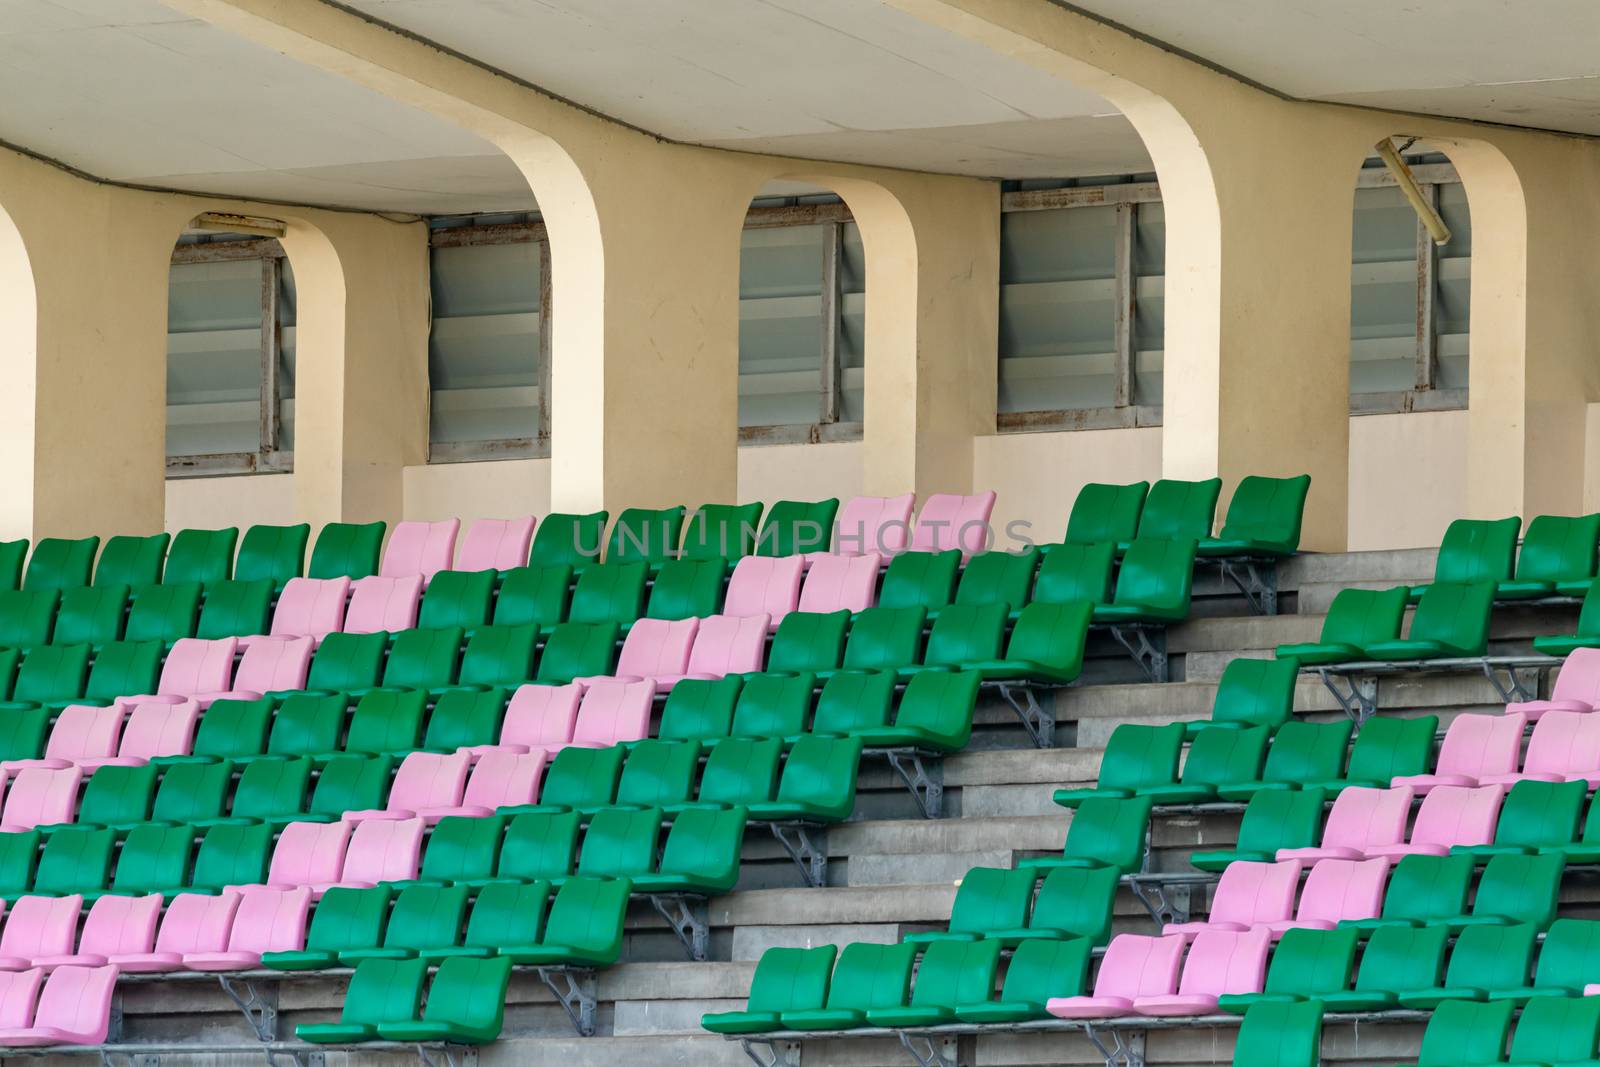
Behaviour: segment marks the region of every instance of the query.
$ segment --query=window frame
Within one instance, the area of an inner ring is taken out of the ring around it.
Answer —
[[[256,451],[166,457],[166,478],[182,478],[293,472],[294,452],[280,447],[282,436],[282,415],[278,392],[282,341],[279,294],[286,253],[278,240],[270,238],[233,238],[175,245],[170,262],[172,266],[233,261],[258,260],[261,266],[260,301],[261,308],[259,441]]]

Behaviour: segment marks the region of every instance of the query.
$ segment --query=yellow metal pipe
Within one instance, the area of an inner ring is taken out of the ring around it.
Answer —
[[[1437,245],[1445,245],[1451,238],[1451,233],[1447,225],[1419,188],[1409,168],[1395,149],[1390,138],[1386,138],[1375,144],[1376,151],[1388,169],[1393,174],[1400,189]]]

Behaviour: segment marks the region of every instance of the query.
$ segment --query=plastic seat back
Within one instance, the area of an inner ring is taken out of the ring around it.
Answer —
[[[236,580],[212,582],[204,587],[204,602],[193,635],[203,639],[214,639],[231,636],[246,636],[267,633],[270,627],[273,586],[270,580],[263,579],[255,581]]]
[[[568,610],[569,622],[588,624],[612,623],[621,625],[631,623],[643,614],[648,568],[643,561],[622,561],[590,566],[579,575]]]
[[[111,887],[114,892],[139,895],[151,892],[169,891],[187,884],[195,836],[194,828],[183,823],[175,826],[146,824],[134,828],[125,839],[117,861]]]
[[[771,627],[780,625],[786,616],[798,608],[802,578],[804,573],[804,560],[797,556],[774,558],[754,556],[741,559],[732,573],[724,599],[723,613],[738,616],[768,615]]]
[[[84,825],[124,826],[148,820],[156,786],[157,767],[151,765],[104,767],[90,777],[84,787],[75,822]]]
[[[765,802],[771,799],[776,789],[783,744],[779,738],[755,739],[735,737],[720,743],[709,755],[701,777],[697,798],[700,803],[734,806]]]
[[[0,542],[0,589],[13,590],[20,588],[24,562],[28,554],[29,544],[27,538],[9,541]]]
[[[1043,936],[1054,937],[1058,935],[1082,939],[1089,945],[1103,945],[1111,935],[1112,905],[1119,883],[1119,872],[1109,867],[1076,868],[1062,867],[1050,871],[1042,882],[1029,914],[1027,927]]]
[[[1151,804],[1148,798],[1119,799],[1091,797],[1080,804],[1069,826],[1062,854],[1070,860],[1086,860],[1128,874],[1138,870],[1144,859]]]
[[[44,538],[38,541],[29,560],[22,586],[25,591],[62,590],[90,585],[90,572],[101,539],[92,536],[80,539]]]
[[[839,502],[835,497],[812,502],[780,500],[769,507],[758,537],[755,555],[777,558],[829,551]]]
[[[294,756],[303,753],[326,753],[337,749],[345,721],[346,697],[340,693],[324,694],[302,693],[285,696],[273,718],[267,745],[267,755]],[[308,682],[314,687],[316,658]]]
[[[456,944],[466,912],[468,889],[464,886],[410,886],[401,890],[396,898],[384,932],[383,948],[393,951],[417,951],[422,949],[446,947]]]
[[[181,703],[145,702],[134,706],[125,723],[118,751],[118,758],[145,761],[168,756],[186,755],[190,753],[200,714],[199,705],[192,699]]]
[[[1363,853],[1372,848],[1395,845],[1403,841],[1410,816],[1414,793],[1409,787],[1382,789],[1365,787],[1349,787],[1338,794],[1330,811],[1322,836],[1322,845],[1326,848],[1347,848]]]
[[[1172,783],[1177,779],[1179,760],[1183,750],[1184,728],[1180,722],[1157,727],[1124,722],[1113,730],[1101,761],[1097,788],[1134,791],[1145,786]]]
[[[1514,578],[1519,582],[1542,582],[1553,583],[1579,580],[1594,576],[1597,562],[1597,546],[1600,542],[1600,513],[1576,517],[1547,515],[1536,516],[1527,525],[1516,561]]]
[[[916,673],[901,693],[892,728],[897,740],[909,734],[917,746],[938,751],[954,752],[965,748],[971,734],[981,678],[976,672],[958,671],[930,671]],[[877,744],[868,734],[868,744]]]
[[[1116,556],[1115,542],[1105,541],[1093,543],[1069,543],[1047,546],[1038,569],[1030,599],[1049,604],[1064,604],[1081,600],[1097,604],[1109,603],[1113,594],[1113,575]]]
[[[952,602],[961,558],[959,551],[953,549],[945,552],[907,552],[894,556],[885,570],[877,601],[878,606],[893,608],[907,608],[920,607],[930,612],[935,611]]]
[[[291,886],[332,884],[339,881],[353,829],[351,824],[340,822],[323,823],[291,822],[283,830],[274,849],[268,872],[268,884]]]
[[[701,748],[696,742],[657,740],[639,741],[631,750],[625,762],[617,788],[616,801],[618,805],[663,807],[687,802],[691,796]]]
[[[350,835],[339,879],[345,883],[375,884],[416,879],[419,869],[421,846],[426,825],[422,818],[400,820],[381,819],[361,821]]]
[[[350,582],[351,593],[342,628],[347,633],[399,632],[416,627],[423,580],[420,574],[400,577],[386,576],[370,576]]]
[[[1308,475],[1281,478],[1250,475],[1243,478],[1234,489],[1219,536],[1222,541],[1249,542],[1253,550],[1291,556],[1299,547],[1305,502],[1311,480]]]
[[[450,627],[436,630],[406,630],[396,635],[392,641],[383,676],[385,686],[423,690],[431,690],[449,686],[456,681],[463,637],[460,628]]]
[[[455,1040],[478,1043],[488,1042],[499,1036],[502,1028],[507,989],[513,962],[505,957],[484,959],[453,956],[441,961],[430,986],[422,1015],[423,1023],[441,1027]]]
[[[335,955],[346,950],[378,947],[381,942],[382,930],[395,891],[390,887],[382,886],[365,889],[336,886],[328,889],[319,901],[312,915],[305,942],[306,949]],[[359,994],[359,974],[371,963],[383,963],[388,961],[363,961],[358,967],[358,977],[352,979],[346,1005]],[[421,973],[425,973],[425,963],[416,981],[420,992]],[[411,960],[406,963],[419,964],[423,961]]]
[[[652,806],[637,809],[605,808],[595,814],[585,833],[577,867],[577,875],[599,878],[632,878],[646,874],[654,868],[661,815],[661,810]]]
[[[1527,924],[1543,930],[1554,920],[1564,861],[1560,855],[1512,855],[1492,856],[1480,877],[1471,912],[1473,916]]]
[[[512,688],[530,681],[534,673],[534,662],[538,631],[535,626],[486,626],[478,629],[469,640],[463,653],[458,680],[463,685],[499,686]]]
[[[548,636],[538,663],[535,680],[542,684],[563,685],[576,679],[612,675],[619,627],[615,622],[591,624],[569,622],[557,626]]]
[[[491,569],[442,571],[435,574],[428,585],[419,610],[417,626],[427,629],[458,626],[468,631],[489,624],[497,573]]]
[[[1527,719],[1523,714],[1487,715],[1467,713],[1457,716],[1450,724],[1440,748],[1435,773],[1439,775],[1462,775],[1474,779],[1486,776],[1512,774],[1518,766]]]
[[[1137,535],[1139,539],[1175,540],[1198,540],[1209,536],[1213,529],[1216,507],[1221,488],[1221,480],[1217,478],[1194,481],[1187,481],[1163,478],[1154,483],[1146,497],[1140,517]]]
[[[1223,995],[1261,992],[1264,982],[1271,936],[1264,927],[1244,931],[1206,930],[1196,935],[1186,956],[1177,988],[1179,997],[1219,997]]]
[[[1579,1062],[1592,1055],[1600,1036],[1600,998],[1535,997],[1524,1007],[1511,1040],[1509,1062],[1536,1062],[1541,1059],[1553,1062]]]
[[[913,1008],[924,1007],[949,1009],[987,997],[993,991],[1001,948],[1000,942],[979,940],[971,942],[938,942],[929,946],[918,965],[910,1002]]]
[[[1258,726],[1235,729],[1203,729],[1190,745],[1179,780],[1182,785],[1210,790],[1231,783],[1252,781],[1258,778],[1265,755],[1269,734],[1267,727]]]
[[[573,573],[571,568],[563,566],[546,568],[522,567],[507,572],[501,582],[495,601],[493,620],[497,625],[536,625],[543,629],[548,629],[566,621]]]
[[[1187,617],[1189,612],[1196,543],[1190,540],[1172,541],[1141,537],[1130,544],[1117,575],[1112,603],[1137,609],[1148,618],[1174,621]]]
[[[1364,723],[1351,746],[1346,774],[1347,781],[1387,786],[1395,777],[1424,773],[1432,756],[1433,742],[1438,726],[1438,716],[1428,715],[1409,718],[1374,716]]]
[[[329,633],[314,654],[307,680],[307,687],[314,690],[349,691],[367,688],[377,684],[388,642],[388,634],[379,632],[370,634]]]
[[[681,505],[657,509],[628,508],[621,513],[611,531],[605,558],[608,563],[642,562],[651,568],[658,567],[676,554],[681,538],[685,510]]]
[[[663,875],[692,879],[696,890],[709,893],[731,892],[739,879],[741,850],[747,821],[747,809],[738,806],[724,810],[693,808],[681,812],[674,817],[661,854],[657,872]]]
[[[529,882],[541,879],[564,878],[572,873],[575,864],[580,817],[577,812],[552,813],[539,812],[517,814],[508,825],[498,864],[497,875],[503,879],[509,878]]]
[[[599,560],[604,541],[605,528],[609,517],[605,510],[586,514],[551,513],[540,522],[534,534],[528,561],[529,565],[536,568],[565,567],[578,573]]]
[[[564,883],[556,894],[546,923],[544,943],[559,945],[576,950],[584,959],[598,966],[613,964],[620,954],[623,931],[623,921],[631,886],[629,879],[598,879],[574,875]]]
[[[469,757],[464,753],[447,754],[415,752],[406,756],[397,772],[389,793],[388,809],[394,811],[421,812],[428,809],[451,808],[460,805],[470,767]]]
[[[234,795],[231,812],[236,817],[263,819],[274,816],[294,815],[304,810],[312,763],[311,759],[303,757],[251,761],[243,770]]]
[[[656,736],[663,740],[679,740],[712,741],[730,736],[735,706],[744,681],[730,670],[729,676],[714,678],[690,678],[679,682],[668,694]],[[704,641],[713,619],[703,621],[699,640]],[[763,646],[765,642],[765,624],[760,629],[759,638]],[[695,658],[692,654],[691,669],[695,667]]]
[[[1117,997],[1131,999],[1148,996],[1170,995],[1176,990],[1185,943],[1183,937],[1122,934],[1113,938],[1100,962],[1094,986],[1094,997]]]
[[[1600,648],[1584,648],[1575,650],[1568,655],[1558,671],[1551,692],[1551,701],[1578,701],[1593,706],[1600,702]]]
[[[161,695],[193,696],[226,692],[231,688],[234,660],[238,644],[236,639],[231,637],[210,641],[188,638],[175,643],[163,664],[157,691]]]
[[[195,893],[182,893],[173,897],[162,918],[155,942],[155,952],[182,954],[224,951],[241,898],[240,891],[229,889],[213,896]]]
[[[145,586],[134,591],[125,631],[126,639],[132,641],[155,641],[170,642],[195,636],[201,591],[199,583],[179,583],[175,584]]]
[[[752,979],[746,1009],[751,1014],[777,1014],[787,1011],[820,1010],[826,1001],[830,978],[838,951],[836,946],[830,944],[806,948],[775,947],[764,950],[758,962]]]
[[[625,752],[622,747],[588,748],[569,746],[556,755],[547,770],[540,800],[541,805],[589,810],[607,806],[613,802]]]
[[[305,943],[311,900],[309,886],[285,890],[262,890],[243,895],[230,929],[227,946],[228,953],[258,957],[267,952],[299,951]]]
[[[24,591],[16,590],[0,591],[0,647],[25,648],[49,643],[53,628],[59,628],[57,621],[57,603],[70,598],[71,609],[67,614],[67,626],[62,638],[63,643],[99,643],[104,640],[115,640],[120,636],[121,616],[128,591],[123,587],[121,602],[116,602],[108,590],[68,590],[66,596],[55,590]],[[111,618],[108,606],[114,607],[115,615]]]
[[[1446,655],[1463,657],[1483,655],[1487,648],[1489,622],[1494,594],[1493,582],[1483,581],[1463,584],[1435,583],[1428,588],[1416,606],[1407,640],[1436,642],[1444,648]]]
[[[55,969],[44,983],[33,1018],[33,1026],[72,1044],[96,1045],[104,1042],[109,1029],[113,995],[119,971],[115,966],[90,967],[64,966]]]
[[[30,960],[40,957],[64,955],[72,951],[83,901],[81,893],[62,897],[24,896],[11,905],[6,914],[4,929],[0,936],[0,956]]]
[[[706,560],[686,559],[670,560],[663,564],[651,587],[645,612],[649,618],[671,620],[709,616],[717,613],[721,608],[723,584],[728,562],[720,558]]]
[[[451,690],[440,694],[428,719],[421,747],[447,751],[459,749],[483,751],[495,745],[502,732],[504,711],[507,704],[506,690],[498,686],[483,690]]]
[[[776,624],[776,630],[767,658],[767,671],[772,672],[810,672],[835,669],[839,666],[843,655],[846,631],[851,621],[851,613],[840,611],[823,615],[792,612]]]
[[[1345,645],[1357,650],[1373,644],[1398,638],[1406,608],[1407,590],[1404,586],[1381,590],[1359,589],[1343,589],[1336,593],[1322,624],[1319,641],[1324,644]]]
[[[364,524],[335,522],[325,525],[317,536],[306,571],[307,576],[314,578],[330,578],[344,576],[354,580],[377,574],[386,523],[377,521]]]
[[[700,620],[687,664],[687,675],[718,679],[728,676],[761,671],[766,653],[766,637],[770,621],[764,616],[745,618],[726,615],[711,615]]]
[[[367,693],[358,701],[352,714],[343,749],[347,752],[374,755],[389,753],[403,754],[419,745],[426,708],[426,694],[419,690],[377,689]]]
[[[160,581],[170,535],[164,532],[144,537],[125,535],[114,536],[107,540],[95,570],[94,583],[98,585],[121,585],[137,587],[153,584]]]
[[[599,681],[590,686],[583,694],[573,732],[572,744],[591,747],[607,746],[640,739],[648,735],[655,688],[654,682],[648,679],[638,682]]]
[[[460,523],[458,518],[435,522],[403,521],[396,524],[384,549],[379,574],[386,577],[420,576],[426,585],[436,573],[452,566]]]
[[[493,751],[485,754],[473,767],[462,796],[462,805],[469,808],[485,808],[492,810],[505,806],[528,805],[536,802],[547,761],[546,753],[541,750],[527,753]]]
[[[63,769],[27,768],[17,773],[10,784],[0,822],[5,831],[30,830],[36,827],[72,822],[83,772],[79,767],[71,766]]]
[[[492,880],[505,826],[505,819],[498,816],[479,817],[452,815],[443,818],[436,824],[427,842],[422,859],[419,876],[424,882],[461,883]]]
[[[1527,780],[1518,783],[1507,793],[1495,826],[1493,842],[1496,846],[1532,850],[1568,844],[1576,840],[1579,829],[1581,810],[1587,787],[1584,781],[1550,782]]]
[[[891,670],[916,664],[920,661],[923,634],[924,614],[921,609],[900,609],[870,608],[856,615],[847,638],[841,663],[846,670]]]
[[[139,954],[152,952],[163,902],[160,894],[151,894],[140,897],[103,895],[93,903],[85,917],[77,948],[78,953],[87,956],[109,957],[115,955]]]
[[[1297,928],[1286,930],[1273,951],[1263,987],[1265,993],[1303,997],[1343,991],[1349,987],[1357,942],[1357,930],[1348,926],[1332,930]]]
[[[1229,865],[1223,872],[1212,897],[1208,919],[1208,923],[1235,923],[1245,926],[1284,921],[1292,915],[1302,867],[1299,861],[1290,860],[1275,863],[1237,862]]]
[[[1340,777],[1353,725],[1349,720],[1326,723],[1292,721],[1285,724],[1275,734],[1263,768],[1262,781],[1301,783],[1330,781]]]
[[[647,679],[675,680],[687,672],[689,659],[699,626],[699,620],[691,618],[675,621],[640,619],[631,628],[625,638],[615,666],[615,674],[620,677],[637,677]]]
[[[1417,1062],[1419,1067],[1456,1067],[1463,1064],[1484,1064],[1500,1062],[1505,1050],[1515,1004],[1509,1001],[1479,1003],[1463,1000],[1447,1000],[1435,1008],[1424,1032]]]
[[[856,496],[847,501],[838,514],[833,554],[846,557],[875,556],[888,558],[905,551],[910,537],[912,515],[916,496],[910,493],[892,497]]]
[[[67,645],[57,644],[32,648],[22,657],[10,698],[17,703],[47,703],[80,697],[84,694],[89,667],[90,648],[87,644]]]
[[[234,565],[234,579],[250,581],[269,579],[280,588],[291,579],[302,575],[310,529],[309,525],[304,523],[284,526],[256,525],[249,528],[243,536]]]
[[[1540,989],[1581,991],[1595,973],[1596,964],[1600,962],[1600,921],[1560,918],[1552,923],[1541,945],[1533,984]]]
[[[969,934],[981,937],[990,932],[1014,930],[1024,925],[1028,909],[1033,897],[1036,879],[1035,872],[1027,869],[1004,869],[978,867],[970,869],[963,877],[952,906],[948,929],[951,934]]]
[[[1361,920],[1374,918],[1379,914],[1389,867],[1388,859],[1363,860],[1323,859],[1313,865],[1306,879],[1295,915],[1296,921],[1303,923],[1337,923],[1342,920]]]
[[[162,667],[163,644],[158,641],[139,642],[123,641],[101,646],[83,687],[84,698],[90,702],[107,703],[125,695],[160,693],[158,682]],[[220,656],[210,661],[214,671],[224,664]]]
[[[980,605],[1001,604],[1017,611],[1028,602],[1040,553],[1037,548],[1030,546],[1021,551],[995,550],[978,553],[968,561],[962,572],[955,598],[955,605]]]
[[[273,842],[271,826],[263,823],[251,825],[216,825],[207,830],[196,855],[190,885],[198,890],[259,884],[265,880]]]
[[[100,760],[111,757],[116,753],[126,718],[127,709],[119,705],[104,707],[82,704],[67,705],[57,718],[46,743],[45,754],[47,759],[74,762]]]
[[[798,611],[824,613],[842,610],[857,612],[873,606],[882,556],[875,552],[870,554],[845,556],[830,554],[816,555],[805,575],[797,606]]]
[[[1465,855],[1437,856],[1414,854],[1403,857],[1391,872],[1381,914],[1382,919],[1400,922],[1421,924],[1444,921],[1464,913],[1473,868],[1472,858]],[[1431,985],[1430,979],[1420,985]]]
[[[531,515],[510,519],[476,519],[469,526],[465,536],[461,541],[455,563],[455,570],[470,572],[485,570],[504,571],[527,565],[536,519]]]
[[[682,559],[694,561],[712,561],[742,558],[754,551],[763,504],[756,502],[742,505],[706,504],[697,509],[685,523],[682,546]]]
[[[1211,721],[1252,726],[1265,726],[1274,731],[1286,723],[1292,714],[1298,665],[1294,659],[1272,660],[1240,657],[1230,661],[1221,676],[1213,703]]]
[[[346,621],[346,607],[351,581],[341,576],[327,579],[291,578],[286,584],[274,611],[269,633],[274,636],[309,636],[320,642],[330,633],[344,629]],[[368,604],[376,603],[375,594],[369,594]]]
[[[1434,583],[1504,582],[1512,577],[1515,552],[1521,521],[1517,516],[1498,520],[1456,519],[1450,523],[1441,542],[1435,566]]]
[[[841,822],[848,818],[854,808],[862,743],[859,738],[829,738],[808,734],[800,738],[791,748],[780,777],[775,798],[776,804],[802,808],[808,819],[826,822]]]
[[[571,741],[583,692],[579,685],[570,683],[558,686],[535,684],[521,686],[512,695],[507,707],[500,738],[502,744],[522,746],[533,749],[558,749]]]
[[[827,1008],[832,1011],[845,1010],[863,1012],[875,1009],[899,1007],[906,1003],[917,946],[913,944],[883,945],[856,942],[848,945],[839,953],[828,991]]]
[[[251,643],[241,657],[233,678],[232,690],[261,694],[304,689],[314,647],[312,637],[266,638]]]
[[[4,716],[0,716],[0,761],[39,759],[43,754],[45,737],[50,725],[51,713],[48,708],[36,707],[10,707]]]
[[[237,526],[217,529],[183,529],[173,536],[166,558],[162,581],[169,583],[197,582],[206,585],[229,580],[232,575],[234,551],[239,532]]]
[[[958,548],[965,559],[988,548],[993,539],[989,521],[997,497],[993,490],[968,496],[937,493],[929,495],[920,509],[909,543],[909,549],[917,551],[941,551]]]
[[[48,837],[39,855],[32,888],[40,894],[66,894],[104,889],[108,880],[115,836],[110,829],[88,830],[73,827],[59,830]],[[25,843],[31,839],[33,848],[26,849],[26,859],[30,859],[38,841],[38,835],[31,831],[25,834],[5,835],[8,840],[14,838]]]
[[[1015,662],[1029,662],[1041,664],[1063,679],[1076,678],[1082,667],[1085,642],[1093,609],[1092,605],[1084,600],[1065,604],[1030,603],[1020,614],[1006,645],[1006,659]]]
[[[340,1027],[370,1027],[375,1031],[377,1026],[388,1023],[413,1021],[419,1013],[424,982],[428,972],[428,962],[421,959],[362,959],[350,981],[340,1014]],[[299,1036],[308,1039],[317,1035],[302,1025],[296,1029]]]
[[[1252,1005],[1245,1014],[1236,1040],[1233,1063],[1238,1067],[1316,1067],[1321,1061],[1321,1046],[1323,1011],[1320,1001],[1304,1001],[1292,1003],[1269,1002]]]
[[[1116,543],[1130,541],[1135,537],[1139,521],[1150,486],[1146,480],[1123,485],[1100,483],[1087,483],[1078,492],[1069,515],[1064,540],[1070,544]]]

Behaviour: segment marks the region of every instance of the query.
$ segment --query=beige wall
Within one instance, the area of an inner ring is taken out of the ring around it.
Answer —
[[[1123,483],[1160,478],[1162,470],[1162,431],[1158,428],[1005,434],[979,438],[975,449],[974,486],[998,492],[992,522],[998,538],[1002,538],[1009,522],[1020,521],[1030,523],[1030,536],[1038,544],[1061,539],[1072,503],[1082,486],[1093,481]]]
[[[1470,417],[1466,411],[1361,416],[1350,420],[1350,550],[1436,546],[1450,520],[1468,514],[1468,448]],[[1495,517],[1517,513],[1516,498],[1506,495]]]
[[[483,462],[409,466],[404,471],[404,519],[435,521],[459,516],[464,524],[479,518],[507,518],[530,514],[540,518],[554,509],[551,497],[551,462],[548,458]]]
[[[166,482],[165,501],[165,527],[170,533],[187,528],[209,529],[236,526],[242,530],[255,524],[288,525],[299,521],[295,505],[294,476],[287,474],[265,474],[233,477],[171,479]]]

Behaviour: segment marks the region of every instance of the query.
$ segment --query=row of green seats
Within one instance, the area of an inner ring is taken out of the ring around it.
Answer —
[[[1577,516],[1540,515],[1529,521],[1519,547],[1520,518],[1512,517],[1496,520],[1458,519],[1450,523],[1440,544],[1432,583],[1489,582],[1497,600],[1527,600],[1554,596],[1582,597],[1596,576],[1600,555],[1600,513]],[[1410,587],[1409,596],[1414,603],[1429,588],[1427,584]]]
[[[1111,542],[1124,552],[1134,539],[1195,540],[1202,557],[1284,557],[1298,550],[1305,502],[1310,483],[1309,475],[1281,478],[1247,475],[1235,489],[1219,535],[1211,536],[1222,481],[1216,478],[1199,481],[1161,479],[1153,486],[1144,481],[1123,485],[1089,483],[1079,492],[1069,515],[1065,540],[1070,543]]]
[[[301,1040],[319,1044],[353,1044],[380,1039],[424,1045],[435,1042],[475,1045],[494,1041],[503,1029],[504,1006],[511,968],[510,959],[455,957],[442,961],[428,986],[425,1006],[422,993],[429,967],[424,959],[374,959],[362,963],[351,978],[337,1023],[297,1024],[296,1034]]]
[[[1409,592],[1405,586],[1385,590],[1343,589],[1335,596],[1316,642],[1278,645],[1276,656],[1297,659],[1304,667],[1366,661],[1379,662],[1481,657],[1486,653],[1496,587],[1488,581],[1432,584],[1420,597],[1405,638],[1400,637]]]
[[[1572,634],[1541,635],[1533,637],[1534,650],[1549,655],[1563,657],[1580,648],[1600,648],[1600,579],[1595,579],[1585,590],[1575,630]]]
[[[1423,1034],[1416,1067],[1494,1067],[1505,1064],[1559,1064],[1568,1067],[1588,1067],[1600,1061],[1600,998],[1539,998],[1522,1008],[1512,1033],[1513,1004],[1502,1002],[1486,1004],[1460,1000],[1445,1001],[1435,1009]]]
[[[157,584],[132,588],[118,583],[54,590],[0,592],[0,648],[25,649],[50,644],[98,646],[124,640],[172,643],[182,638],[218,639],[267,632],[274,588],[270,578],[256,581],[219,580],[204,586],[197,582]]]
[[[1061,939],[1082,939],[1092,946],[1104,945],[1110,936],[1114,899],[1122,873],[1111,866],[1078,867],[972,868],[961,878],[946,929],[908,933],[902,940],[912,943],[994,940],[1007,949],[1028,938]]]

